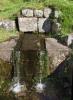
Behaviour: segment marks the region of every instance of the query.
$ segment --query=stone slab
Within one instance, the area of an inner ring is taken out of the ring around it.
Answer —
[[[66,59],[70,52],[70,49],[66,46],[63,45],[59,43],[58,42],[56,39],[52,38],[45,38],[46,50],[47,50],[49,59],[47,60],[50,62],[49,65],[50,63],[49,68],[51,72],[55,71],[58,66]]]
[[[34,18],[29,18],[23,17],[25,18],[20,17],[19,19],[18,17],[19,29],[21,32],[36,32],[37,30],[37,18],[32,17]]]
[[[45,33],[50,32],[50,23],[49,19],[45,18],[39,18],[38,21],[38,28],[39,32],[47,32]]]

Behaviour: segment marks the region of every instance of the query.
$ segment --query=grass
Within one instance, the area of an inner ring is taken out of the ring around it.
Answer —
[[[8,19],[9,18],[14,19],[19,13],[22,8],[31,8],[42,9],[46,6],[52,5],[56,6],[60,11],[61,9],[62,15],[62,17],[63,21],[61,22],[62,26],[62,34],[64,35],[68,34],[73,31],[72,26],[73,28],[73,1],[71,0],[0,0],[0,20],[4,19]],[[1,29],[0,31],[0,37],[1,39],[1,35],[3,38],[4,32],[3,34]],[[13,34],[12,32],[11,34]],[[7,33],[8,35],[8,32]],[[2,32],[2,35],[1,34]]]
[[[0,42],[1,42],[5,41],[11,37],[16,36],[18,35],[16,31],[10,31],[10,32],[3,29],[0,29]]]
[[[18,14],[19,11],[20,11],[20,9],[22,9],[22,8],[28,8],[29,6],[30,8],[37,8],[40,9],[40,8],[43,8],[43,3],[38,3],[38,2],[23,2],[23,0],[2,0],[2,1],[0,1],[0,19],[6,19],[6,18],[9,18],[12,17],[14,15]],[[6,2],[6,1],[8,1]],[[24,0],[25,1],[25,0]],[[27,1],[27,0],[26,1]],[[14,1],[14,2],[13,2]]]

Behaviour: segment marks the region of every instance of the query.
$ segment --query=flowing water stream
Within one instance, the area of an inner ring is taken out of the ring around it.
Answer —
[[[60,88],[59,84],[60,84],[57,78],[57,77],[54,76],[52,77],[47,75],[47,71],[49,70],[47,69],[48,68],[47,65],[48,65],[48,56],[47,56],[47,52],[45,46],[43,46],[44,43],[42,43],[42,46],[40,47],[40,43],[38,42],[38,46],[39,46],[38,50],[35,49],[34,50],[31,50],[31,49],[30,50],[26,50],[26,48],[25,48],[25,50],[20,50],[20,46],[18,50],[16,49],[13,50],[13,52],[12,52],[12,61],[11,62],[12,62],[13,69],[15,69],[13,70],[14,71],[13,78],[12,78],[12,81],[7,84],[9,84],[7,89],[7,93],[2,93],[2,94],[0,94],[0,100],[63,100],[59,98],[58,97],[57,95],[61,93],[61,91],[59,89],[57,89],[57,86],[58,86],[58,88]],[[35,45],[33,45],[36,42],[36,38],[35,39],[34,38],[32,39],[33,36],[29,35],[29,36],[25,36],[25,38],[23,42],[24,43],[24,46],[23,47],[27,47],[28,49],[32,47],[35,47]],[[32,44],[32,41],[28,41],[27,38],[29,37],[31,40],[34,40],[35,42],[33,42],[33,44]],[[31,45],[28,45],[31,42]],[[26,37],[28,37],[26,38]],[[25,45],[25,44],[27,44]],[[28,47],[29,46],[29,48]],[[35,36],[34,36],[35,37]],[[26,39],[26,40],[25,40]],[[42,41],[43,41],[43,40]],[[28,42],[28,43],[27,43]],[[20,43],[21,44],[21,43]],[[18,44],[19,45],[19,44]],[[27,46],[26,46],[27,45]],[[33,45],[33,46],[32,45]],[[56,83],[57,83],[57,84]]]
[[[47,65],[47,64],[46,60],[47,62],[46,56],[47,58],[46,54],[46,50],[41,50],[39,51],[28,51],[24,52],[24,56],[22,57],[21,58],[21,53],[22,52],[18,51],[13,52],[14,60],[13,59],[14,71],[14,75],[10,88],[9,92],[10,91],[18,97],[16,98],[20,98],[24,97],[25,100],[27,99],[28,100],[34,100],[34,98],[37,100],[43,100],[41,99],[40,99],[40,95],[44,95],[43,94],[45,91],[46,85],[44,81],[43,80],[44,77],[46,77],[46,73],[45,73]],[[32,71],[31,68],[28,67],[32,67]],[[25,57],[26,54],[27,57]],[[29,70],[31,71],[28,71]],[[28,95],[30,96],[27,96]]]
[[[16,58],[14,62],[15,62],[14,65],[14,75],[12,83],[10,89],[10,91],[14,92],[16,94],[22,92],[23,92],[27,89],[26,88],[25,82],[23,82],[21,81],[20,68],[21,67],[20,60],[20,51],[16,51],[15,54],[14,58],[15,57]],[[22,82],[22,83],[21,84],[21,82]]]
[[[40,98],[41,93],[43,96],[44,91],[45,93],[46,84],[44,83],[46,83],[43,79],[47,76],[46,72],[47,74],[47,53],[46,48],[41,47],[39,42],[38,46],[39,46],[38,50],[28,50],[18,51],[20,50],[16,51],[13,51],[13,58],[12,62],[14,67],[14,74],[13,79],[11,83],[11,85],[9,91],[10,91],[14,94],[19,98],[21,97],[22,99],[22,97],[27,98],[24,100],[28,99],[26,100],[34,100],[34,97],[37,100],[43,100],[41,99]],[[43,42],[42,44],[44,44]],[[44,49],[41,49],[42,48]],[[30,96],[27,96],[28,95]]]

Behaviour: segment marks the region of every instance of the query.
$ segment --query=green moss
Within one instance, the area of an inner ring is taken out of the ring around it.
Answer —
[[[11,75],[9,74],[11,74],[11,70],[12,68],[10,64],[0,59],[0,94],[1,94],[6,91],[6,90],[8,86],[8,84],[10,80],[9,79]]]
[[[12,68],[10,64],[0,59],[0,78],[1,80],[1,76],[6,78],[10,76],[8,75],[12,74],[10,73],[11,69]]]

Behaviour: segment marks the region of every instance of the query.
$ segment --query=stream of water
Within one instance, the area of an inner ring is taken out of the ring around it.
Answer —
[[[61,89],[59,85],[61,80],[57,80],[60,78],[57,79],[57,75],[56,78],[53,74],[53,77],[49,76],[49,78],[47,74],[48,68],[47,70],[48,66],[47,68],[48,62],[48,58],[46,49],[44,45],[44,44],[43,42],[41,47],[40,49],[40,45],[38,41],[38,46],[39,46],[38,50],[34,49],[35,50],[26,50],[27,47],[27,49],[31,48],[31,44],[29,47],[24,45],[23,47],[26,47],[25,50],[13,50],[12,55],[12,65],[14,70],[13,70],[14,72],[12,80],[10,83],[8,89],[7,87],[7,92],[5,93],[0,94],[0,100],[63,100],[59,98],[61,97],[60,96],[56,96],[61,93]],[[24,44],[29,44],[28,40],[24,41]],[[30,40],[32,40],[32,36],[30,34]],[[25,39],[24,40],[25,40],[27,36],[28,38],[28,36],[25,35]],[[35,39],[33,38],[36,43],[36,37]],[[34,44],[32,47],[36,47]],[[30,41],[31,43],[32,45],[32,41]]]

